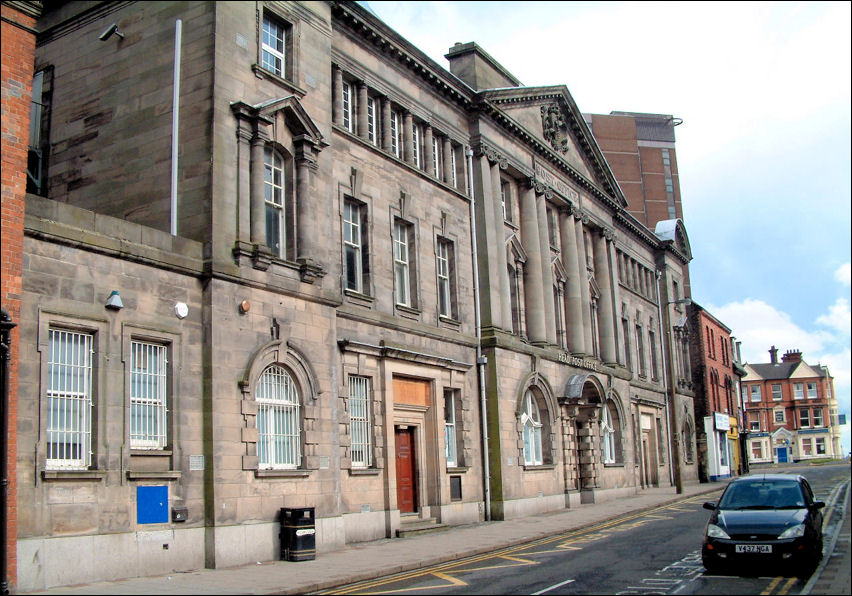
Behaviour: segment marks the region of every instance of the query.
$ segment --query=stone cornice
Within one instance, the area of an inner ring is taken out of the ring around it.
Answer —
[[[471,104],[472,90],[463,82],[435,62],[355,2],[346,2],[332,1],[331,6],[332,16],[361,39],[371,44],[382,54],[390,58],[404,68],[412,72],[419,78],[442,94],[467,110]]]

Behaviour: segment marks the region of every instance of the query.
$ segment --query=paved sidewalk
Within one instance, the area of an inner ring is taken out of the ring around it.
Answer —
[[[138,578],[51,589],[30,594],[297,594],[307,593],[429,566],[520,544],[567,531],[580,529],[611,519],[631,514],[636,514],[688,498],[706,494],[711,501],[727,483],[723,481],[709,484],[692,484],[683,487],[683,493],[678,495],[673,487],[647,489],[634,496],[586,505],[558,512],[499,522],[485,522],[402,539],[387,539],[352,545],[338,551],[318,554],[316,560],[297,562],[280,561],[227,569],[207,569],[165,576]],[[846,542],[845,559],[837,560],[838,568],[845,565],[845,573],[841,570],[835,574],[838,583],[829,583],[823,592],[820,583],[816,582],[812,594],[849,594],[848,518],[845,527]],[[835,567],[835,557],[826,557],[832,566],[824,565],[826,577]]]
[[[852,503],[850,496],[851,486],[847,486],[845,494],[845,505],[837,510],[842,512],[842,521],[840,530],[826,546],[824,559],[803,589],[801,594],[827,595],[852,595],[852,554],[850,554],[850,528],[852,517],[850,510]]]

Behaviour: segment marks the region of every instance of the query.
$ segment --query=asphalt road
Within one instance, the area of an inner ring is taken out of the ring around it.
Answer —
[[[569,533],[460,561],[454,564],[424,569],[398,577],[390,577],[334,590],[335,594],[394,594],[409,593],[448,594],[798,594],[809,579],[786,574],[784,569],[752,570],[753,575],[711,575],[706,573],[701,563],[700,550],[703,531],[709,512],[702,508],[702,502],[717,499],[720,492],[686,499],[677,503]],[[839,486],[850,479],[849,465],[792,466],[786,470],[807,476],[819,499],[829,501]],[[825,542],[836,528],[831,516],[826,513]]]

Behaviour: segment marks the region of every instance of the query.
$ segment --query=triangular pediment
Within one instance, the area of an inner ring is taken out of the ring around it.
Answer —
[[[626,206],[626,200],[582,115],[566,87],[562,85],[546,87],[521,87],[485,90],[480,93],[484,99],[548,150],[557,162],[562,162],[584,179],[588,181],[615,200],[619,205]]]
[[[802,379],[807,378],[815,378],[820,376],[817,371],[816,371],[804,362],[800,362],[791,374],[790,378]]]

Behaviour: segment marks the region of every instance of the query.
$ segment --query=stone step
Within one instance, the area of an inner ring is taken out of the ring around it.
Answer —
[[[437,523],[436,518],[423,519],[417,518],[407,521],[403,517],[400,527],[396,533],[397,537],[403,538],[421,534],[443,531],[449,529],[450,525]]]

